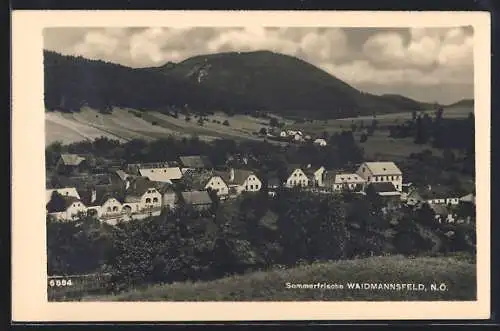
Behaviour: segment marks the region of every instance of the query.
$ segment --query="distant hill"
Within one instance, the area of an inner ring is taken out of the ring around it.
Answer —
[[[173,107],[182,108],[186,106],[191,110],[197,112],[222,110],[231,113],[251,113],[256,111],[267,112],[287,117],[318,118],[325,119],[429,109],[429,105],[396,95],[378,96],[362,92],[318,68],[302,60],[289,56],[266,51],[239,53],[224,53],[196,56],[176,64],[171,62],[159,67],[134,69],[119,65],[76,57],[64,56],[48,51],[44,51],[45,89],[45,102],[48,110],[76,111],[85,105],[107,112],[114,106],[144,110],[153,109],[163,111]]]
[[[474,99],[463,99],[459,101],[446,106],[444,107],[447,108],[463,108],[461,107],[468,108],[473,108],[474,106]]]

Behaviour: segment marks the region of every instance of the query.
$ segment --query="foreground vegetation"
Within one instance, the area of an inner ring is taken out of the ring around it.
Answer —
[[[245,275],[233,276],[209,282],[186,282],[163,285],[155,285],[139,288],[115,295],[83,297],[83,301],[258,301],[355,300],[370,301],[393,300],[475,300],[476,295],[475,280],[475,264],[470,261],[456,257],[420,257],[412,259],[402,256],[392,256],[390,257],[373,257],[346,261],[315,263],[311,265],[300,266],[288,269],[263,272],[256,272]],[[347,288],[347,283],[420,283],[427,286],[427,291],[356,290]],[[308,289],[286,288],[286,282],[295,284],[316,283],[343,284],[345,289]],[[430,291],[430,284],[446,284],[448,290],[440,291]]]

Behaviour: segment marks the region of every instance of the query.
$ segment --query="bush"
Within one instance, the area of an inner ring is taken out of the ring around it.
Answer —
[[[151,123],[151,124],[155,126],[158,125],[158,122],[154,121]]]
[[[229,126],[229,124],[228,120],[225,120],[222,124],[226,126]]]

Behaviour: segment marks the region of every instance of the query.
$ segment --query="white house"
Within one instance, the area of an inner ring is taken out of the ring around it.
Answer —
[[[66,197],[74,197],[78,199],[80,199],[81,198],[78,192],[75,187],[64,187],[66,188],[48,189],[46,191],[46,204],[51,200],[53,192],[55,191],[59,193],[61,196]]]
[[[139,177],[127,183],[126,192],[122,209],[128,213],[135,213],[152,211],[157,210],[161,210],[162,202],[162,195],[155,187],[155,185],[145,178]]]
[[[315,139],[313,143],[317,145],[322,146],[322,147],[327,145],[327,141],[325,139],[321,138],[316,138],[318,139]]]
[[[394,162],[365,162],[361,164],[356,173],[366,181],[366,184],[375,183],[388,182],[393,184],[397,191],[401,191],[402,189],[403,176],[401,171]]]
[[[71,196],[62,196],[64,202],[62,206],[58,206],[55,208],[48,208],[48,214],[57,220],[62,221],[66,221],[75,219],[79,214],[85,214],[87,209],[84,203],[79,199],[75,197]]]
[[[337,172],[334,170],[328,170],[325,175],[324,186],[336,192],[347,191],[362,191],[366,182],[362,177],[355,173]]]
[[[325,168],[322,166],[318,167],[312,166],[309,164],[305,167],[301,168],[308,178],[309,180],[308,185],[311,186],[323,186],[323,180],[325,172]]]
[[[260,179],[256,175],[253,171],[244,169],[236,169],[232,168],[226,172],[217,172],[218,175],[222,177],[229,188],[230,192],[234,192],[234,194],[239,194],[244,191],[251,192],[255,192],[259,191],[262,187],[262,183]]]
[[[164,168],[143,168],[139,169],[139,175],[145,177],[152,181],[160,182],[165,183],[172,183],[172,180],[178,180],[182,178],[182,173],[181,168],[177,167],[166,167]]]
[[[291,188],[294,187],[307,187],[309,184],[309,179],[305,172],[302,170],[300,166],[290,166],[288,172],[289,175],[285,183],[285,187]]]
[[[215,193],[220,197],[229,195],[229,188],[228,186],[222,177],[223,176],[217,175],[212,175],[214,176],[210,177],[202,189],[207,190],[209,189],[216,192]]]

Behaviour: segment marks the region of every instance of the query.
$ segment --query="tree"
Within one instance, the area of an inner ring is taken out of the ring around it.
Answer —
[[[268,134],[267,133],[267,129],[264,127],[263,127],[259,130],[259,134],[264,135]]]
[[[197,122],[199,126],[203,126],[204,124],[204,122],[203,117],[199,117]]]
[[[229,126],[229,124],[228,120],[225,120],[222,124],[222,125],[227,126]]]

